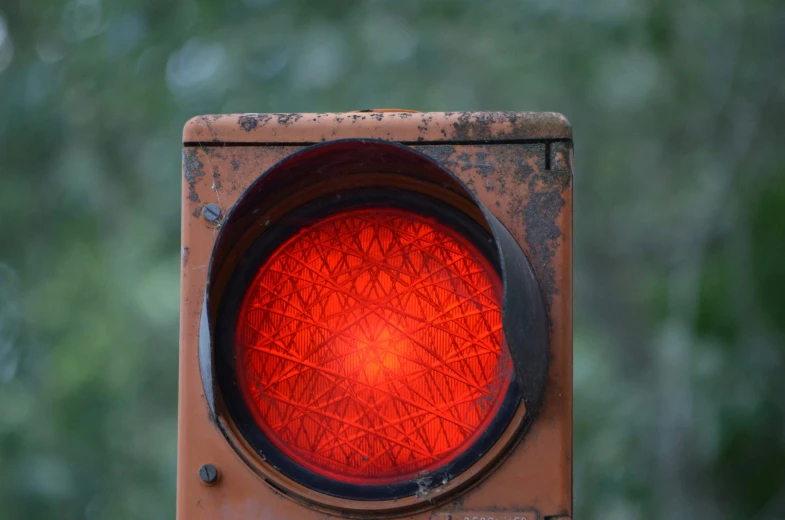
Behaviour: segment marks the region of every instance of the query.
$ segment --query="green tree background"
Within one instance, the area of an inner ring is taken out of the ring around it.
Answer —
[[[121,0],[0,0],[0,517],[12,519],[165,519],[174,517],[179,280],[180,141],[183,122],[199,113],[317,111],[396,107],[430,110],[554,110],[571,118],[576,138],[575,516],[579,519],[785,519],[785,5],[775,0],[596,0],[531,1]]]

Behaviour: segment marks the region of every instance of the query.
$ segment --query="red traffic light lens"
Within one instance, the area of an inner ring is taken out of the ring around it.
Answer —
[[[497,414],[515,373],[502,329],[501,282],[493,266],[467,237],[430,217],[397,208],[375,207],[340,211],[303,227],[266,257],[246,291],[237,316],[234,349],[238,387],[253,418],[268,440],[292,461],[318,475],[347,483],[373,485],[402,482],[445,465],[466,451],[481,436]]]

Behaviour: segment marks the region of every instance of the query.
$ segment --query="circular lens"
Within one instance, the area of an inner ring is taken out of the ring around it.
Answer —
[[[266,257],[244,295],[236,323],[234,350],[238,387],[253,418],[268,440],[291,460],[318,475],[346,483],[376,485],[401,482],[440,468],[465,452],[488,428],[503,402],[513,376],[513,367],[502,329],[501,283],[495,269],[468,238],[431,218],[403,209],[377,207],[345,210],[307,224]]]

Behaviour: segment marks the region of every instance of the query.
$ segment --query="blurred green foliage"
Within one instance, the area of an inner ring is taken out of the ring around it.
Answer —
[[[338,111],[375,107],[398,107],[431,110],[550,110],[564,112],[574,124],[576,139],[575,517],[579,519],[728,518],[785,519],[785,154],[785,4],[774,0],[673,0],[523,1],[121,0],[1,0],[0,5],[0,470],[0,517],[12,519],[162,519],[174,517],[179,279],[180,138],[183,123],[196,113]]]

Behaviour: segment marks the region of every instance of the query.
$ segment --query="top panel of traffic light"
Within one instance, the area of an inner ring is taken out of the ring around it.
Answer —
[[[183,139],[184,144],[237,143],[288,143],[309,144],[340,139],[379,139],[395,141],[404,144],[430,142],[510,142],[549,139],[572,139],[572,129],[565,117],[558,113],[510,112],[387,112],[359,111],[346,113],[303,113],[210,115],[194,117],[185,125]]]

